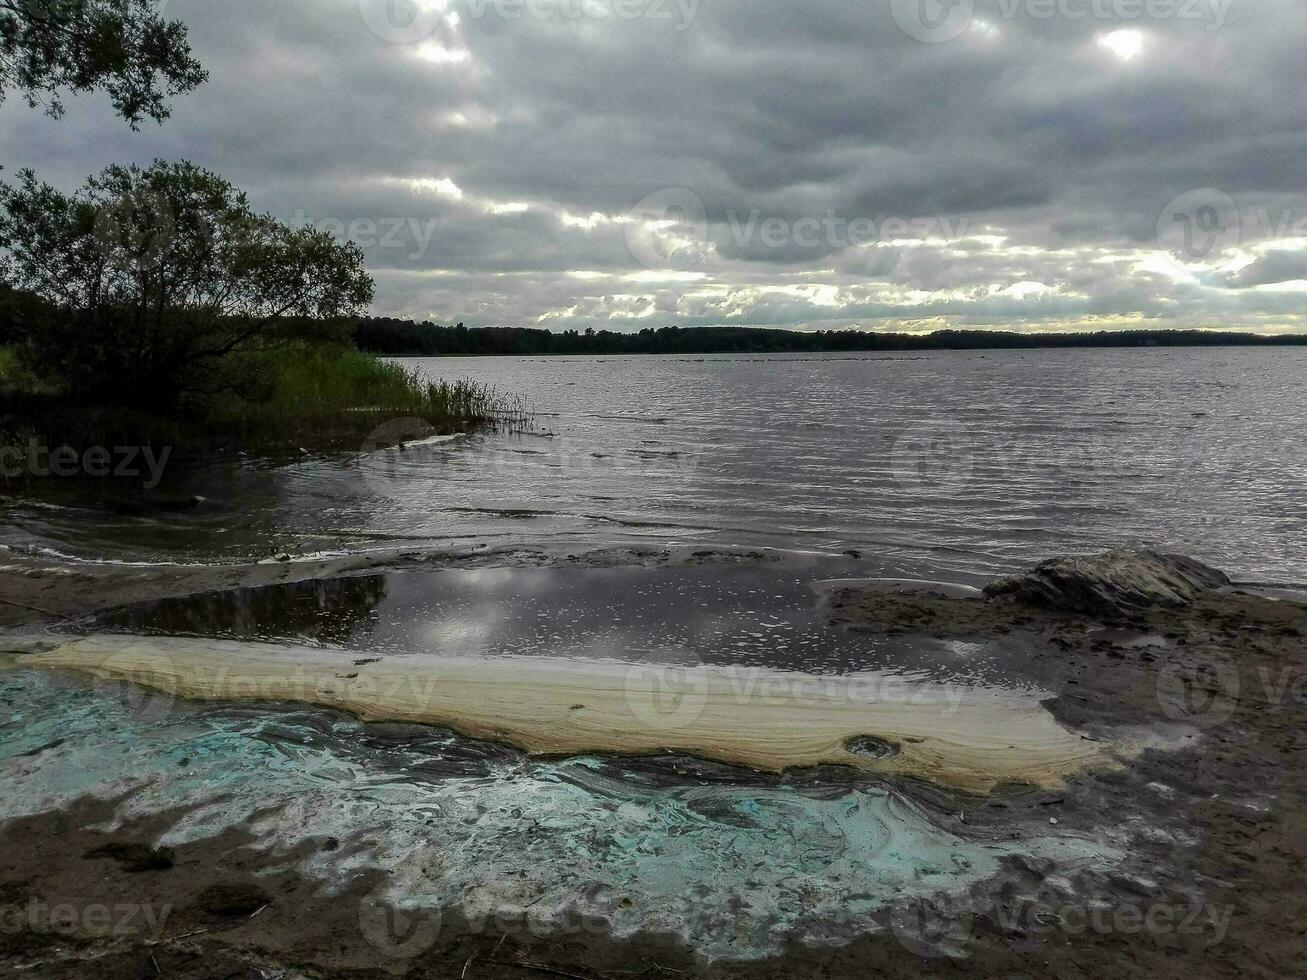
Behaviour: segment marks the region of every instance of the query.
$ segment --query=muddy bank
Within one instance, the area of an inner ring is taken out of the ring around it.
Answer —
[[[114,802],[86,800],[61,812],[11,822],[2,829],[6,846],[0,862],[0,969],[12,975],[71,980],[92,974],[110,980],[182,976],[206,980],[302,976],[380,980],[386,977],[526,980],[546,976],[608,980],[626,977],[681,976],[791,980],[796,977],[910,977],[965,972],[975,976],[1064,975],[1081,963],[1096,975],[1115,976],[1146,969],[1160,976],[1180,976],[1176,954],[1210,955],[1215,931],[1205,925],[1158,945],[1133,937],[1091,934],[1072,951],[1060,939],[1033,951],[1028,937],[1003,933],[1004,924],[981,917],[965,921],[974,937],[965,963],[935,955],[931,945],[919,945],[911,908],[887,909],[873,925],[876,931],[840,948],[794,946],[778,957],[751,963],[706,962],[672,936],[646,935],[623,941],[612,938],[603,922],[574,916],[564,928],[544,928],[527,909],[475,921],[450,908],[421,912],[394,908],[384,900],[385,876],[365,870],[329,885],[294,870],[304,862],[350,845],[324,835],[293,850],[272,850],[253,831],[238,828],[175,849],[172,869],[133,873],[111,860],[85,857],[109,843],[154,840],[180,815],[162,812],[105,830],[117,811]],[[1039,886],[1042,868],[1013,861],[1003,871],[1000,894],[1010,900]],[[1121,909],[1139,908],[1141,896],[1123,886],[1115,897]],[[961,934],[950,924],[926,943]]]
[[[1230,923],[1220,941],[1201,951],[1172,946],[1174,939],[1141,930],[1136,936],[1069,934],[1054,928],[1056,942],[1003,932],[977,937],[984,953],[972,952],[972,960],[984,964],[1015,942],[1049,964],[1079,962],[1091,975],[1116,976],[1143,969],[1165,976],[1283,976],[1300,974],[1307,965],[1307,922],[1301,900],[1300,872],[1307,854],[1307,604],[1224,586],[1198,590],[1181,601],[1103,610],[1098,616],[1023,602],[959,597],[934,590],[839,590],[830,597],[831,614],[852,629],[903,631],[977,641],[1000,639],[1025,645],[1040,681],[1059,695],[1047,706],[1066,725],[1103,736],[1135,731],[1148,748],[1118,771],[1077,779],[1048,809],[1065,825],[1106,819],[1133,830],[1138,892],[1153,902],[1181,895],[1228,910]],[[1300,591],[1266,590],[1272,594],[1301,596]],[[1169,947],[1179,954],[1168,961],[1160,956]]]
[[[80,803],[1,826],[0,906],[32,909],[32,899],[86,910],[91,902],[174,907],[162,930],[143,925],[121,937],[90,936],[85,913],[73,917],[78,931],[54,933],[30,912],[3,933],[5,967],[41,976],[83,976],[90,967],[105,977],[310,975],[340,977],[692,976],[781,978],[949,975],[1276,977],[1301,974],[1307,952],[1300,894],[1301,869],[1307,861],[1307,783],[1303,770],[1307,608],[1231,590],[1207,590],[1182,604],[1101,617],[1009,601],[987,601],[957,591],[899,587],[829,589],[829,614],[849,629],[957,639],[965,650],[1000,641],[1023,655],[1028,669],[1052,695],[1044,706],[1067,729],[1099,739],[1134,739],[1135,752],[1118,767],[1073,774],[1060,790],[1003,784],[982,797],[920,780],[891,779],[887,785],[956,837],[981,846],[1051,834],[1071,842],[1109,837],[1130,856],[1113,870],[1099,871],[1052,858],[1004,856],[1000,871],[959,896],[893,895],[868,920],[864,934],[833,946],[787,942],[782,953],[750,962],[711,961],[668,934],[615,939],[601,922],[536,921],[524,900],[499,919],[469,921],[455,906],[423,919],[402,908],[389,915],[378,877],[361,866],[327,880],[304,871],[317,855],[366,850],[374,841],[324,836],[292,847],[257,821],[173,847],[173,868],[131,872],[122,862],[80,856],[111,842],[153,849],[186,814],[165,809],[124,820],[127,801]],[[698,769],[682,760],[650,759],[639,766],[710,784],[718,780],[760,797],[782,784],[837,801],[871,779],[862,773],[801,772],[782,777]],[[271,898],[266,906],[221,916],[201,896],[217,883]]]

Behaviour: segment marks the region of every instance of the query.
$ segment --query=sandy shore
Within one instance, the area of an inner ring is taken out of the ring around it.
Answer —
[[[73,640],[44,651],[19,655],[20,666],[81,672],[101,680],[128,681],[191,700],[300,702],[341,710],[369,721],[410,722],[447,727],[470,737],[505,742],[535,755],[565,756],[598,753],[632,756],[678,752],[767,772],[839,764],[887,775],[909,776],[966,792],[986,793],[1002,782],[1057,788],[1078,771],[1110,764],[1105,748],[1060,725],[1039,702],[1039,692],[940,684],[896,673],[863,673],[834,677],[761,669],[699,666],[688,670],[647,665],[534,657],[465,659],[403,657],[377,660],[361,652],[205,640],[108,634]],[[874,739],[886,753],[850,751],[859,739]]]

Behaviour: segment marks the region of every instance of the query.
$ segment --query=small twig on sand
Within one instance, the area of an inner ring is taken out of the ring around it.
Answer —
[[[569,980],[596,980],[593,975],[573,973],[568,971],[526,961],[511,961],[489,960],[488,962],[494,965],[509,967],[514,967],[525,970],[546,973],[561,977],[569,978]]]
[[[202,928],[184,934],[151,941],[145,944],[148,947],[154,947],[175,942],[198,935],[207,933],[211,931],[209,928]]]
[[[460,975],[460,980],[466,980],[469,969],[476,958],[478,954],[475,950],[465,963]]]
[[[63,615],[52,610],[31,604],[16,601],[7,599],[0,599],[0,603],[11,606],[37,612],[54,617],[58,617]]]
[[[269,905],[265,903],[256,910],[249,915],[247,919],[252,919],[256,917],[262,913]]]
[[[150,953],[150,961],[155,971],[157,976],[162,976],[162,971],[153,953]]]
[[[664,966],[648,958],[643,958],[642,962],[649,964],[649,966],[660,973],[670,973],[682,975],[687,975],[685,971],[680,970]]]

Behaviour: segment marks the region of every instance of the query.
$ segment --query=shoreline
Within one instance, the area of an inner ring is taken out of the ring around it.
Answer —
[[[870,917],[863,932],[830,945],[786,942],[781,952],[758,961],[704,960],[684,939],[648,932],[617,939],[598,922],[568,926],[566,907],[506,905],[502,921],[442,907],[434,936],[413,956],[368,924],[396,917],[421,931],[419,911],[391,904],[377,874],[358,874],[327,893],[317,875],[323,855],[367,846],[365,840],[324,839],[287,849],[258,822],[230,827],[175,848],[178,871],[131,872],[79,856],[99,841],[151,844],[187,818],[186,810],[122,811],[123,800],[87,800],[1,825],[9,856],[0,872],[0,907],[21,907],[26,899],[171,903],[174,910],[162,932],[134,929],[112,938],[25,930],[0,936],[0,963],[44,962],[41,976],[80,976],[77,956],[92,956],[105,978],[127,977],[152,955],[162,971],[218,977],[237,969],[300,970],[327,977],[525,977],[551,972],[595,980],[619,977],[631,962],[656,963],[647,972],[719,977],[914,975],[926,964],[957,960],[969,973],[998,976],[1027,969],[1034,954],[1050,976],[1088,965],[1100,976],[1288,975],[1303,950],[1293,920],[1298,885],[1295,871],[1307,857],[1301,814],[1307,806],[1307,778],[1295,763],[1303,744],[1301,680],[1307,673],[1307,606],[1229,589],[1209,592],[1185,608],[1140,610],[1112,622],[1067,612],[981,602],[969,593],[911,583],[830,582],[815,599],[845,629],[1009,643],[1042,654],[1031,661],[1032,676],[1050,693],[1040,709],[1064,729],[1130,745],[1121,764],[1068,775],[1063,789],[999,786],[986,795],[959,794],[957,786],[893,775],[884,781],[841,768],[772,775],[724,770],[711,778],[724,786],[778,786],[821,799],[876,785],[922,809],[934,824],[968,841],[1032,841],[1041,834],[1123,848],[1130,857],[1115,871],[1017,856],[1003,858],[995,875],[948,899],[946,924],[965,920],[965,931],[907,929],[895,916],[929,917],[938,899],[905,896]],[[1217,909],[1207,931],[1071,930],[1029,910],[1099,907],[1110,910]],[[255,917],[206,912],[201,891],[231,881],[261,890],[266,906]],[[666,758],[612,760],[617,772],[709,774],[697,763]],[[125,596],[117,574],[100,569],[79,595],[83,607]],[[1216,687],[1194,703],[1184,681],[1208,675]],[[214,582],[201,576],[167,585],[180,594]],[[518,554],[523,562],[570,564],[566,556]],[[351,571],[330,563],[298,570],[308,576]],[[162,587],[160,580],[133,576],[135,594]],[[706,558],[665,554],[665,567]],[[254,565],[218,577],[267,574]],[[632,558],[610,553],[589,558],[619,564]],[[274,582],[295,569],[271,565]]]

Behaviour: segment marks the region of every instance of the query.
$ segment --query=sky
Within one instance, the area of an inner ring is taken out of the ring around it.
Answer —
[[[69,191],[108,163],[186,158],[245,188],[257,209],[359,242],[376,283],[375,313],[452,323],[622,330],[708,324],[922,331],[947,327],[1049,330],[1187,327],[1282,331],[1307,329],[1307,93],[1303,65],[1307,4],[1284,0],[155,0],[169,18],[183,19],[211,81],[175,102],[171,120],[133,133],[98,94],[69,99],[66,118],[52,121],[11,96],[0,109],[0,157],[8,173],[25,166]]]

